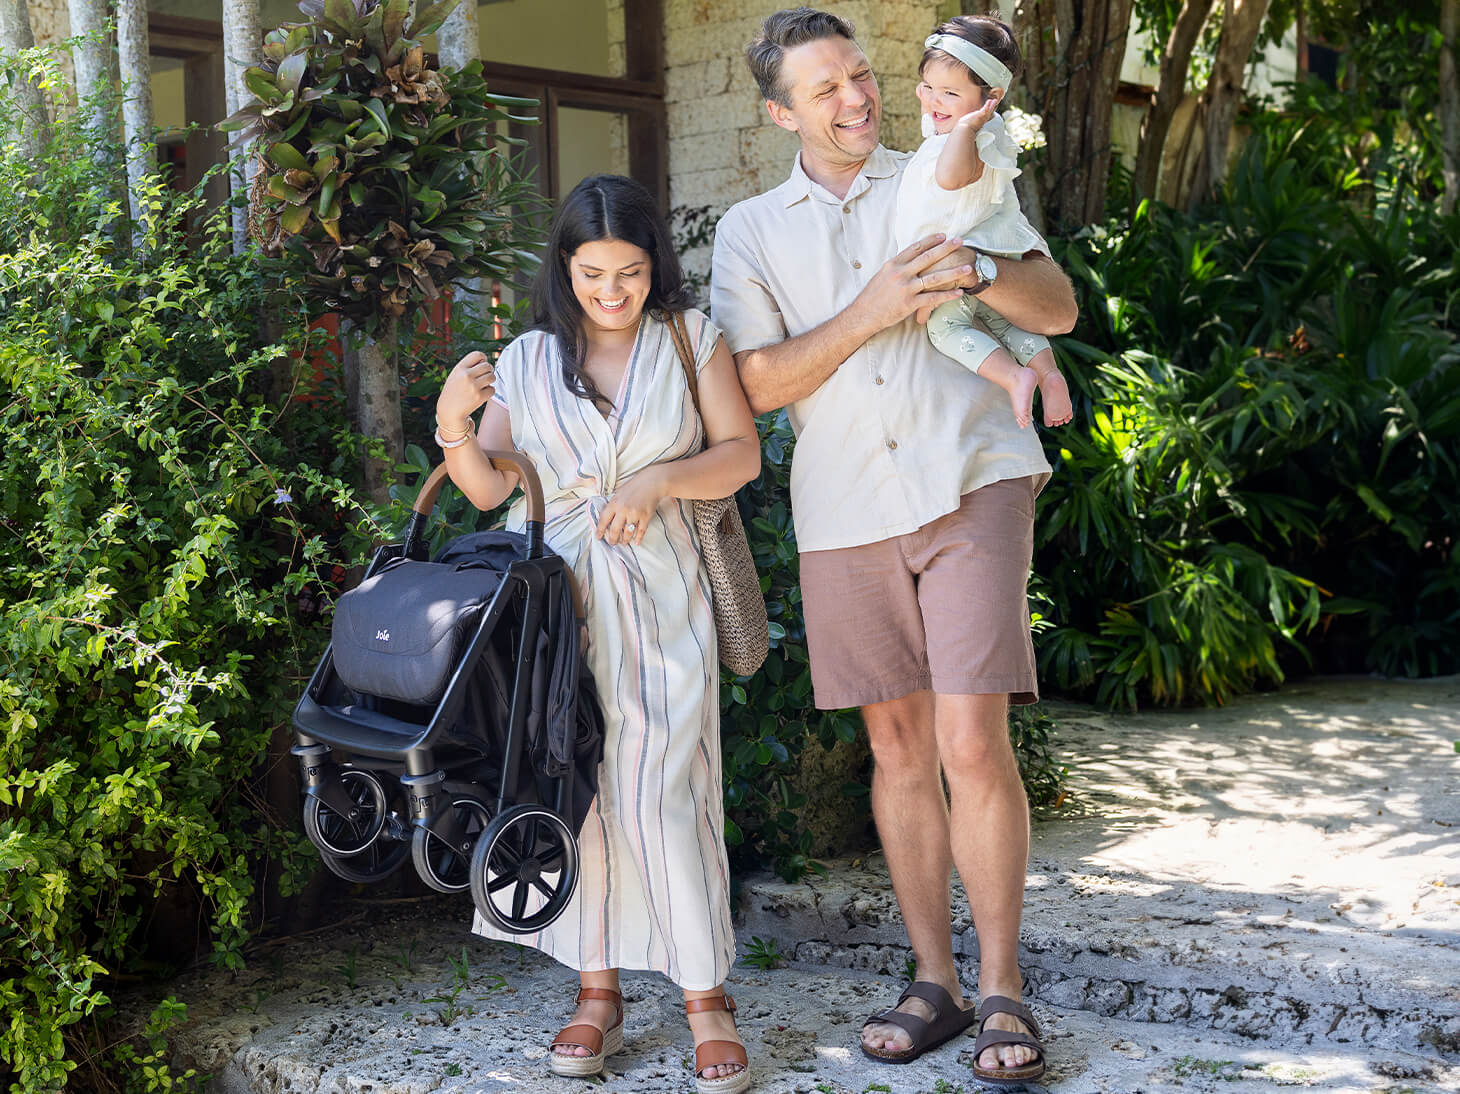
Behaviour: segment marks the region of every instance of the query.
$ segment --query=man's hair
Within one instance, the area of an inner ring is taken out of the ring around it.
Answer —
[[[1022,66],[1021,54],[1011,28],[998,17],[960,15],[936,27],[933,33],[958,37],[984,49],[1007,67],[1013,79],[1017,79]],[[929,63],[936,59],[963,64],[952,55],[940,50],[929,48],[924,51],[918,70],[920,78]],[[979,86],[988,89],[988,84],[981,76],[969,69],[970,78]]]
[[[760,31],[747,47],[746,55],[749,68],[763,98],[790,107],[789,90],[781,79],[781,70],[785,52],[808,42],[839,36],[854,41],[854,29],[851,23],[833,14],[808,7],[780,10],[766,18]]]

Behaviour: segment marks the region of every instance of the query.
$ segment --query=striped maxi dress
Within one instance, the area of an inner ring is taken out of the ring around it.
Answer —
[[[472,930],[487,937],[532,945],[576,970],[637,969],[662,972],[683,989],[708,990],[724,981],[734,957],[722,804],[716,638],[709,591],[687,500],[666,499],[651,518],[641,545],[610,545],[593,534],[607,499],[634,474],[656,463],[693,455],[703,446],[703,432],[667,325],[645,313],[610,415],[566,390],[556,340],[545,332],[531,331],[508,345],[497,362],[495,399],[509,411],[514,447],[535,462],[545,495],[545,542],[571,566],[584,596],[589,635],[588,658],[605,711],[605,750],[595,799],[580,836],[581,876],[569,907],[554,924],[534,935],[506,935],[475,916]],[[690,309],[685,316],[698,371],[707,363],[721,334],[702,312]],[[520,531],[526,518],[521,500],[509,512],[507,527]]]

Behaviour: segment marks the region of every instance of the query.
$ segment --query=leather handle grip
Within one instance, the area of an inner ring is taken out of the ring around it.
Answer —
[[[541,482],[531,461],[520,453],[486,449],[485,454],[499,470],[503,470],[498,464],[506,464],[520,477],[527,500],[527,520],[542,523],[545,518],[545,505]],[[433,469],[423,484],[413,505],[414,512],[424,517],[432,512],[448,474],[447,465],[443,462]]]

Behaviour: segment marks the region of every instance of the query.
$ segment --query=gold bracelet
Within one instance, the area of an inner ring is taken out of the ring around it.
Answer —
[[[466,444],[470,438],[470,434],[451,440],[444,439],[438,429],[435,435],[435,442],[443,449],[451,449],[459,447]]]
[[[437,432],[451,439],[460,438],[464,438],[471,435],[473,431],[473,421],[468,417],[465,426],[462,430],[458,430],[445,426],[440,422],[438,417],[436,420]]]

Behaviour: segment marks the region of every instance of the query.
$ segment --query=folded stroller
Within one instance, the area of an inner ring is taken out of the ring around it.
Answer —
[[[529,505],[525,534],[491,531],[459,536],[428,562],[423,532],[447,473],[444,464],[431,473],[419,493],[404,539],[378,550],[362,583],[338,599],[328,646],[293,714],[304,789],[304,829],[330,870],[349,881],[374,882],[390,876],[410,858],[424,883],[442,892],[469,891],[486,921],[507,933],[534,933],[557,919],[571,898],[578,875],[577,837],[594,794],[603,744],[603,722],[591,676],[583,663],[571,574],[562,559],[543,548],[543,495],[533,465],[517,453],[491,452],[489,457],[519,472]]]

